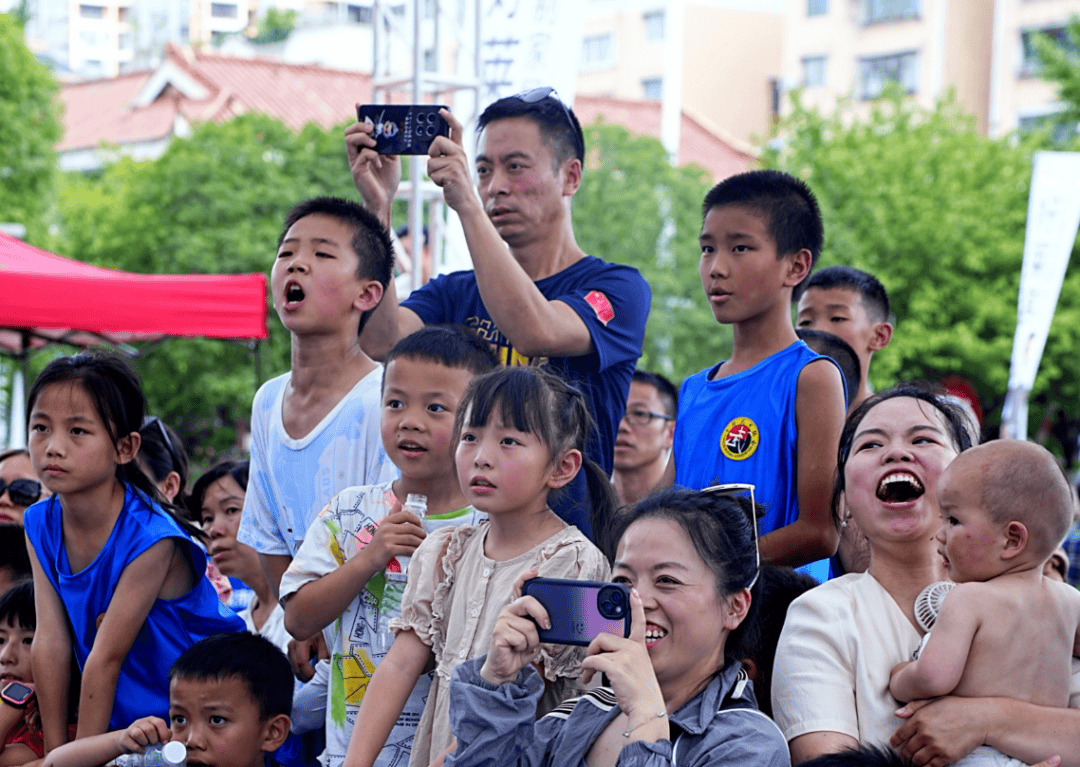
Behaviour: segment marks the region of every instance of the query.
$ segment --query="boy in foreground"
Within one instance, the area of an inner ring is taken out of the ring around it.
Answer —
[[[779,171],[753,171],[725,179],[706,195],[703,206],[700,270],[702,284],[716,321],[733,326],[734,344],[731,358],[688,378],[681,387],[672,461],[666,479],[695,490],[719,483],[753,483],[767,514],[759,521],[761,558],[775,565],[799,566],[826,559],[837,551],[838,533],[829,508],[837,451],[845,410],[842,377],[832,360],[817,355],[796,337],[790,310],[792,291],[809,275],[822,247],[823,229],[816,201],[806,184]],[[811,574],[820,581],[828,577],[828,561],[817,564]]]
[[[126,753],[142,752],[149,745],[176,740],[187,745],[187,767],[264,767],[265,755],[277,749],[289,733],[293,683],[290,665],[283,653],[263,637],[245,631],[209,637],[194,644],[178,658],[170,671],[170,726],[158,717],[146,717],[135,722],[125,730],[111,732],[72,742],[50,752],[44,763],[45,767],[98,767]]]
[[[807,281],[798,300],[796,320],[797,327],[830,333],[841,338],[853,348],[860,362],[860,383],[856,396],[848,401],[849,414],[872,393],[868,379],[870,363],[874,353],[886,347],[892,338],[893,326],[889,320],[890,314],[889,300],[883,285],[871,274],[846,266],[830,266],[812,275]]]
[[[473,378],[494,369],[499,363],[485,340],[461,326],[426,326],[398,342],[386,357],[383,387],[382,437],[385,450],[402,474],[392,482],[349,488],[339,493],[317,517],[281,583],[286,626],[295,637],[309,636],[322,630],[331,658],[326,705],[326,752],[322,763],[335,767],[344,761],[353,725],[370,679],[395,638],[387,623],[400,614],[407,559],[430,531],[441,527],[478,523],[483,517],[464,498],[456,472],[453,435],[457,406]],[[414,688],[375,764],[391,766],[406,763],[432,679],[426,673]],[[427,512],[423,519],[401,508],[410,493],[427,496]]]
[[[360,349],[359,332],[380,300],[391,278],[393,260],[391,240],[385,226],[359,205],[336,198],[316,198],[299,204],[287,215],[270,278],[274,307],[291,337],[291,371],[264,384],[255,395],[251,417],[252,435],[250,473],[238,540],[258,551],[272,591],[276,597],[281,577],[301,543],[308,525],[333,496],[345,488],[393,479],[397,471],[382,449],[379,436],[379,407],[381,367]]]
[[[959,583],[945,599],[918,659],[893,668],[889,691],[901,702],[945,696],[1014,698],[1042,706],[1063,708],[1069,706],[1072,656],[1080,656],[1080,592],[1043,576],[1043,566],[1069,529],[1074,502],[1069,484],[1051,454],[1039,445],[1025,441],[999,440],[965,451],[953,461],[938,481],[938,502],[943,522],[937,538],[952,580]],[[1020,764],[987,747],[981,747],[958,764]]]

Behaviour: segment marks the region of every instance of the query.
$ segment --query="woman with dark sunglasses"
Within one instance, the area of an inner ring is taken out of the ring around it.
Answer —
[[[0,523],[14,523],[22,526],[23,513],[28,506],[50,493],[43,486],[32,468],[27,450],[22,448],[0,452]]]

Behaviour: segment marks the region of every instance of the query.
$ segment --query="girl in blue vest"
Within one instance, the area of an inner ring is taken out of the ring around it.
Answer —
[[[34,470],[54,495],[31,506],[23,516],[34,575],[38,625],[31,653],[47,751],[67,741],[66,712],[70,695],[79,697],[78,738],[128,726],[136,719],[152,714],[168,719],[168,669],[181,653],[198,639],[225,631],[244,631],[243,621],[219,601],[205,576],[206,556],[192,538],[203,535],[173,506],[162,498],[152,481],[136,467],[145,402],[136,373],[117,355],[92,352],[53,360],[36,379],[28,398],[28,444]],[[82,671],[81,690],[69,689],[69,664],[73,653]]]

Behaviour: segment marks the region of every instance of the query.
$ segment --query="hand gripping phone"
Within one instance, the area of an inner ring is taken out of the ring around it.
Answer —
[[[616,583],[546,578],[535,578],[525,582],[521,593],[535,598],[546,608],[552,628],[538,630],[540,642],[547,643],[586,646],[600,633],[608,633],[628,638],[631,627],[630,592],[626,585]]]
[[[449,125],[439,113],[439,109],[448,108],[443,105],[415,104],[410,105],[390,104],[369,104],[358,107],[357,114],[359,122],[367,122],[374,126],[373,136],[376,142],[376,151],[380,154],[428,155],[430,146],[436,135],[449,136]]]
[[[34,695],[34,690],[28,686],[16,681],[9,681],[0,692],[0,699],[12,706],[21,709],[27,706]]]

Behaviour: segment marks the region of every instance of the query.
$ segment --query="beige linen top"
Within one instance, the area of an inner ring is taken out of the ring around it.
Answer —
[[[543,577],[606,581],[611,573],[606,558],[576,527],[567,526],[530,551],[507,561],[497,562],[483,555],[488,522],[438,530],[428,536],[412,556],[400,616],[390,621],[391,631],[410,629],[432,648],[436,666],[433,681],[412,747],[410,765],[425,767],[452,742],[448,713],[450,675],[459,663],[487,653],[496,620],[503,606],[511,600],[513,583],[522,572],[535,567]],[[544,675],[551,684],[541,705],[545,712],[564,698],[577,692],[576,680],[585,648],[560,645],[543,645],[541,651]]]

